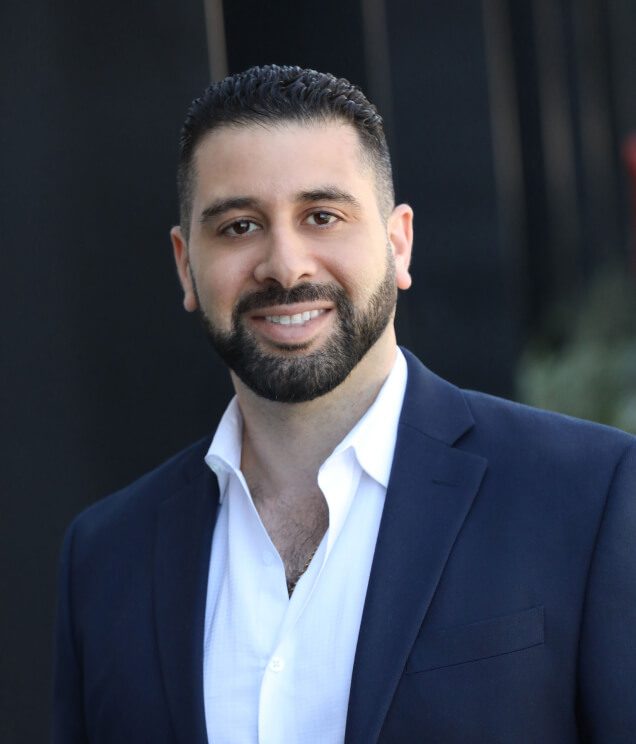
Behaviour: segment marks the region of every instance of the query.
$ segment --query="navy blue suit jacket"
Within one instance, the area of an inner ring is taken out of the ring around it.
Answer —
[[[346,730],[346,744],[385,742],[552,744],[587,741],[617,744],[636,741],[636,439],[618,431],[539,411],[477,393],[462,391],[435,376],[408,353],[409,380],[355,657]],[[202,460],[210,442],[202,440],[124,490],[94,505],[76,519],[67,533],[62,555],[56,643],[54,742],[203,744],[206,740],[202,685],[202,649],[207,572],[218,493],[217,481]]]

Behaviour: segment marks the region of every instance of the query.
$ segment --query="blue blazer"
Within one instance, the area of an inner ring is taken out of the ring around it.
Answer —
[[[407,352],[408,384],[353,668],[345,742],[351,744],[418,742],[445,744],[563,744],[586,741],[616,744],[636,741],[636,439],[615,430],[531,409],[478,393],[462,391],[435,376]],[[202,655],[207,574],[219,487],[203,459],[210,442],[200,441],[127,488],[87,509],[69,527],[62,553],[56,635],[54,742],[116,744],[205,743]]]

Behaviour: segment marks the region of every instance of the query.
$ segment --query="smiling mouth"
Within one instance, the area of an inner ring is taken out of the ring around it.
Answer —
[[[326,309],[317,309],[291,315],[266,315],[265,320],[271,323],[283,325],[302,325],[325,313]]]

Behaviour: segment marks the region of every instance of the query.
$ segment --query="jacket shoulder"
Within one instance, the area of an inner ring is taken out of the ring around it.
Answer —
[[[593,437],[598,441],[612,441],[626,445],[636,443],[636,437],[624,431],[605,425],[560,413],[534,407],[518,402],[472,390],[461,390],[476,420],[488,422],[499,421],[501,425],[531,429],[536,428],[545,433],[553,432],[562,434],[564,432],[579,437]]]
[[[489,450],[505,453],[515,450],[520,454],[544,452],[549,460],[570,453],[579,456],[592,449],[597,456],[622,454],[636,443],[636,437],[613,428],[536,408],[480,392],[461,389],[431,372],[413,355],[402,349],[410,369],[401,422],[435,439],[489,456]]]
[[[466,443],[477,442],[502,454],[514,450],[533,461],[558,462],[564,467],[583,468],[604,463],[611,468],[624,456],[627,451],[636,447],[636,437],[623,431],[608,426],[537,408],[478,392],[463,390],[463,395],[475,421],[474,427],[466,436]]]
[[[127,486],[103,498],[76,515],[67,532],[78,531],[88,537],[87,533],[98,533],[107,528],[111,528],[117,525],[131,525],[138,522],[147,522],[161,502],[182,491],[186,491],[209,471],[204,460],[211,438],[207,437],[192,444]]]

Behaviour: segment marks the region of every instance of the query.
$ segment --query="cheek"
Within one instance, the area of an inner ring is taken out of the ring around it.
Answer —
[[[343,242],[333,252],[324,256],[326,264],[333,274],[364,292],[365,287],[373,284],[386,272],[388,243],[378,231],[366,230]]]
[[[209,317],[222,324],[226,324],[226,319],[230,316],[240,294],[240,287],[236,280],[235,274],[226,268],[222,269],[220,267],[208,266],[204,272],[199,272],[197,276],[197,289],[200,303],[205,314]]]
[[[253,281],[254,259],[245,251],[238,252],[220,251],[218,255],[211,251],[207,259],[200,267],[200,273],[204,282],[220,296],[240,292]]]
[[[384,253],[381,263],[371,260],[364,256],[365,260],[360,260],[359,256],[348,261],[339,261],[332,269],[332,273],[337,282],[341,285],[348,295],[354,302],[363,303],[371,296],[384,277],[386,270],[386,257]]]

